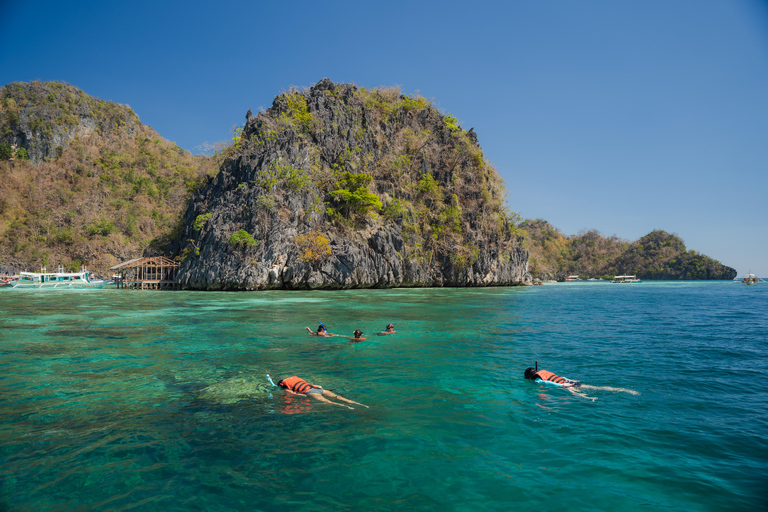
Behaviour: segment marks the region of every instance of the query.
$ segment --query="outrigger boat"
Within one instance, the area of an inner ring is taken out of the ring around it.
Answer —
[[[20,272],[18,280],[12,284],[13,289],[22,289],[31,288],[46,289],[51,288],[56,289],[67,288],[71,289],[78,288],[101,288],[113,284],[115,281],[99,280],[91,279],[90,272],[83,266],[80,272],[64,272],[63,267],[59,267],[58,272],[49,272],[43,267],[40,272]]]
[[[615,276],[611,282],[612,283],[639,283],[643,281],[638,279],[636,279],[638,278],[634,275],[623,275],[619,276]]]
[[[757,277],[756,275],[750,272],[742,279],[741,283],[743,283],[749,285],[758,284],[756,283],[761,282]]]

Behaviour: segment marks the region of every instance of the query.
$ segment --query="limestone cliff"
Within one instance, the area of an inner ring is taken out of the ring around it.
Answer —
[[[57,158],[74,139],[94,132],[102,136],[120,138],[135,136],[141,124],[135,113],[128,107],[89,96],[76,87],[64,83],[35,81],[30,83],[14,82],[0,89],[0,143],[9,145],[15,149],[24,149],[29,159],[35,163],[47,158]]]
[[[270,109],[253,117],[249,110],[245,126],[234,142],[218,175],[194,194],[186,214],[183,237],[170,247],[169,255],[181,257],[180,281],[191,289],[271,289],[518,285],[526,282],[528,253],[521,246],[513,215],[504,208],[505,191],[497,173],[485,160],[473,129],[465,132],[453,117],[442,114],[422,97],[401,95],[399,89],[367,89],[323,79],[307,91],[292,90],[277,97]]]

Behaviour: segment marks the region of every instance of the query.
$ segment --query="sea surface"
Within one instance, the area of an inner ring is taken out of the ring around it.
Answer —
[[[533,287],[474,289],[410,289],[321,292],[173,292],[106,290],[0,290],[0,511],[512,511],[756,511],[768,508],[768,286],[720,282],[562,283]],[[351,410],[279,391],[267,382],[266,373],[278,380],[295,374],[364,405]],[[585,389],[579,394],[523,380],[524,369],[534,365],[588,385],[616,390]],[[306,333],[320,322],[343,337],[319,338]],[[396,335],[375,336],[388,322],[396,322]],[[368,336],[363,343],[347,341],[357,327]]]

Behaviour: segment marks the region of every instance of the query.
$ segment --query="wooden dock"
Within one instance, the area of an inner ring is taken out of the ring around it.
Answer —
[[[170,290],[181,289],[180,285],[176,280],[176,272],[180,266],[178,262],[161,256],[153,257],[136,258],[111,267],[110,270],[118,275],[115,279],[118,288],[126,289],[155,290]]]

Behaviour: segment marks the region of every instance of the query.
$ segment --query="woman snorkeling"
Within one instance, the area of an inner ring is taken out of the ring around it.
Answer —
[[[304,396],[309,396],[320,401],[331,404],[354,409],[354,408],[346,405],[330,401],[326,397],[334,398],[346,402],[369,408],[365,405],[342,397],[328,390],[324,390],[322,386],[311,384],[297,376],[293,376],[288,378],[280,380],[276,385],[293,394]]]
[[[525,370],[524,374],[524,378],[542,384],[556,386],[564,388],[576,395],[595,401],[597,398],[587,396],[581,391],[586,390],[598,390],[623,392],[635,395],[641,394],[633,390],[603,386],[595,386],[583,384],[579,381],[574,381],[545,370],[539,370],[536,363],[536,368],[530,367]]]

